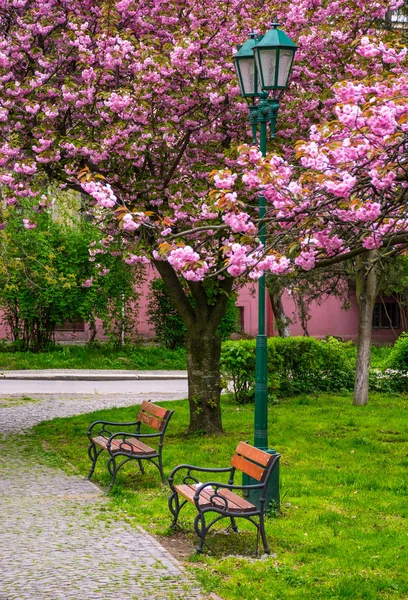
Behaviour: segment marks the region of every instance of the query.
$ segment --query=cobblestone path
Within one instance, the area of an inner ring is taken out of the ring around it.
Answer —
[[[145,399],[155,402],[180,399],[180,395],[169,393],[140,393],[138,394],[114,394],[98,395],[94,394],[69,396],[69,394],[50,394],[45,396],[33,394],[27,399],[11,395],[0,395],[0,434],[12,433],[27,430],[44,420],[51,420],[57,417],[66,417],[108,408],[130,406],[141,403]]]
[[[45,466],[32,457],[25,457],[26,453],[6,436],[0,446],[0,600],[107,600],[111,598],[143,599],[192,599],[205,598],[174,558],[163,549],[154,539],[141,529],[137,530],[120,521],[111,519],[107,506],[107,500],[96,486],[78,477],[65,475],[62,471]],[[0,412],[0,431],[7,424],[6,414],[11,408],[3,407]],[[9,431],[19,429],[18,424],[10,418]],[[81,413],[94,409],[83,401]],[[28,419],[23,419],[25,429],[28,425]]]

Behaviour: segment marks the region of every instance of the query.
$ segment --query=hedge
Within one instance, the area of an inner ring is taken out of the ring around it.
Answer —
[[[330,392],[337,392],[353,389],[355,374],[353,364],[347,356],[345,344],[333,338],[322,341],[307,337],[293,337],[287,338],[273,337],[268,339],[267,345],[268,351],[268,391],[271,397],[275,397],[319,391]],[[238,403],[253,401],[254,397],[255,365],[255,352],[256,344],[255,340],[225,341],[222,346],[221,363],[221,371],[224,382],[224,387],[229,387]]]

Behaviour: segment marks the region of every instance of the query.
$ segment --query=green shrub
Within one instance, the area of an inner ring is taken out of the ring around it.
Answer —
[[[369,384],[370,391],[377,391],[383,393],[408,392],[408,371],[397,370],[393,369],[385,369],[383,370],[378,369],[370,371]]]
[[[238,341],[228,341],[223,343],[220,362],[221,373],[222,377],[225,381],[224,386],[231,385],[235,400],[239,403],[246,403],[254,400],[254,390],[255,364],[256,355],[255,354],[255,340],[242,340]]]
[[[270,395],[282,396],[319,391],[329,391],[336,392],[353,389],[354,373],[352,365],[345,352],[342,343],[333,338],[323,341],[319,341],[314,338],[300,337],[283,338],[275,337],[268,339],[268,391]],[[236,401],[240,403],[252,400],[254,396],[255,368],[255,354],[256,344],[255,340],[242,340],[234,342],[225,342],[222,347],[221,364],[221,371],[224,379],[229,381]]]
[[[149,304],[148,313],[148,321],[154,327],[157,340],[159,343],[170,349],[175,349],[184,345],[186,332],[186,327],[179,314],[171,302],[163,281],[159,278],[152,280],[150,284]],[[231,296],[228,301],[227,309],[218,328],[218,333],[223,341],[227,339],[233,332],[237,330],[238,320],[238,310],[235,304],[235,296]],[[194,305],[193,298],[188,294],[190,303]]]
[[[168,349],[173,349],[183,346],[186,332],[186,328],[179,314],[172,304],[162,279],[156,278],[150,282],[149,304],[147,313],[149,322],[154,328],[157,340]]]
[[[386,366],[390,369],[408,371],[408,332],[403,332],[395,343],[390,353],[388,361]]]

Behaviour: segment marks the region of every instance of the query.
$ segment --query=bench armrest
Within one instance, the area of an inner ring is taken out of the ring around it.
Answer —
[[[232,491],[237,490],[260,489],[264,487],[264,483],[257,484],[251,485],[242,485],[226,484],[218,482],[213,482],[209,482],[203,483],[197,488],[194,496],[194,500],[196,507],[199,512],[201,511],[200,502],[200,494],[207,489],[207,493],[212,494],[209,499],[212,504],[213,499],[217,499],[225,503],[225,510],[227,510],[228,505],[228,501],[217,492],[221,489],[226,489]]]
[[[217,482],[213,482],[209,481],[201,484],[197,489],[196,495],[199,495],[203,489],[210,486],[214,488],[214,492],[220,488],[228,489],[232,491],[235,490],[258,489],[263,488],[265,484],[264,483],[247,485],[242,485],[228,484]]]
[[[123,427],[136,426],[138,422],[139,421],[129,422],[112,422],[101,420],[99,420],[94,422],[89,426],[88,431],[88,436],[90,436],[94,427],[98,425],[103,425],[102,430],[105,430],[105,425],[118,426],[125,426]]]
[[[116,432],[110,435],[108,442],[109,445],[114,438],[119,437],[124,437],[122,438],[130,437],[138,439],[141,438],[150,438],[159,437],[163,434],[159,433],[155,434],[142,434],[138,433],[128,432],[120,431],[122,432]]]
[[[184,476],[183,481],[185,483],[192,482],[199,483],[199,480],[191,474],[192,471],[208,473],[230,473],[232,477],[235,471],[235,467],[219,468],[207,468],[186,464],[176,466],[169,475],[168,482],[172,490],[175,491],[173,484],[174,477],[177,472],[182,469],[187,470],[187,474]]]

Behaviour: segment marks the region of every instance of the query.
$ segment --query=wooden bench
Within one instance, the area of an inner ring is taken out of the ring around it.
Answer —
[[[141,473],[145,472],[141,461],[146,460],[154,464],[159,470],[163,484],[165,481],[162,464],[162,452],[164,435],[174,411],[167,410],[148,401],[143,401],[135,421],[122,423],[103,421],[97,421],[91,424],[88,430],[88,436],[90,443],[88,449],[88,455],[92,463],[87,479],[91,479],[98,458],[102,451],[106,450],[109,455],[107,466],[111,479],[109,490],[113,487],[119,469],[129,461],[133,459],[137,460]],[[153,448],[144,442],[149,441],[157,437],[157,443]],[[141,426],[147,426],[150,433],[141,433]],[[124,427],[128,431],[121,431]],[[117,432],[117,428],[122,429]],[[152,429],[156,433],[151,433]]]
[[[270,555],[270,550],[267,542],[264,525],[266,493],[270,477],[280,458],[280,454],[270,454],[254,447],[245,442],[240,442],[231,460],[230,467],[225,468],[211,469],[184,464],[176,467],[170,474],[169,483],[172,493],[169,499],[169,508],[173,516],[172,528],[176,527],[180,511],[188,503],[194,504],[198,512],[194,522],[194,528],[200,540],[196,551],[201,552],[204,545],[206,535],[210,528],[219,520],[226,517],[230,519],[233,531],[237,531],[235,519],[239,517],[247,519],[257,527],[257,551],[259,547],[259,536],[261,536],[265,553]],[[230,473],[228,484],[211,481],[202,484],[197,478],[196,472],[209,473]],[[249,489],[260,490],[259,507],[249,502],[235,492]],[[260,483],[245,486],[233,484],[236,471],[247,474]],[[206,516],[210,512],[217,513],[214,519],[207,523]],[[179,471],[178,479],[182,477],[182,482],[175,485],[174,480]],[[259,523],[253,518],[259,516]]]

